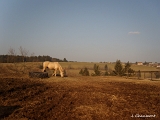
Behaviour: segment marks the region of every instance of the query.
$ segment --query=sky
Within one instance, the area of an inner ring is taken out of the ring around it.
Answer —
[[[17,55],[20,54],[19,50],[20,46],[28,51],[28,56],[33,55],[48,55],[52,57],[61,59],[65,58],[70,61],[89,62],[115,62],[116,60],[120,60],[124,62],[160,62],[160,0],[0,0],[0,55],[8,54],[9,49],[11,48],[15,50]]]

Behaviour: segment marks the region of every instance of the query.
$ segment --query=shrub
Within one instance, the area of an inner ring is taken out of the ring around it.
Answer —
[[[123,70],[124,72],[122,73],[127,73],[127,76],[130,77],[132,73],[136,72],[131,68],[131,63],[130,65],[129,61],[125,64],[125,68]]]
[[[109,71],[109,70],[107,63],[104,67],[105,71],[104,75],[107,76],[108,76],[110,72]]]
[[[122,65],[120,60],[117,60],[114,68],[116,70],[113,71],[116,75],[121,76],[124,74],[123,66]]]
[[[155,72],[157,73],[154,73],[156,77],[156,78],[160,78],[160,72]]]
[[[108,65],[106,64],[104,68],[107,72],[108,70]]]
[[[116,69],[112,72],[116,75],[121,76],[125,76],[127,73],[127,76],[131,76],[135,71],[131,68],[131,64],[128,62],[126,63],[124,69],[123,67],[120,60],[117,60],[114,68]]]
[[[94,64],[94,69],[93,67],[94,70],[94,74],[93,72],[92,76],[100,76],[101,74],[100,70],[99,69],[99,65]]]
[[[104,75],[107,76],[109,75],[108,71],[105,71]]]
[[[80,70],[79,74],[81,74],[83,76],[89,76],[89,72],[87,68],[85,66],[85,68]]]

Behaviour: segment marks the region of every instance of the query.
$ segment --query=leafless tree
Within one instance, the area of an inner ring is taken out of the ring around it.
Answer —
[[[7,59],[7,62],[12,62],[14,64],[7,67],[9,68],[9,69],[16,72],[17,74],[18,72],[18,65],[15,61],[17,60],[15,60],[16,58],[16,54],[15,49],[14,49],[10,47],[9,52],[8,50],[8,55],[9,55]]]
[[[10,47],[9,51],[8,52],[9,55],[16,55],[15,49],[14,49]]]
[[[14,65],[14,69],[16,72],[17,74],[18,72],[25,73],[26,71],[26,58],[29,52],[24,48],[23,49],[20,45],[19,50],[20,54],[22,57],[22,62],[21,63],[17,63],[15,59],[16,59],[16,54],[15,49],[11,48],[9,49],[8,54],[9,55],[8,60],[12,62]]]
[[[23,49],[20,45],[19,52],[20,50],[20,54],[23,58],[23,62],[25,62],[25,58],[28,54],[28,52],[24,47]]]

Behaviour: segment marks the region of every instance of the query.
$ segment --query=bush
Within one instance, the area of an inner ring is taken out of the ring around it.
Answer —
[[[83,76],[89,76],[89,72],[87,68],[85,66],[85,68],[80,70],[79,74],[81,74]]]
[[[155,72],[157,73],[154,73],[156,77],[156,78],[160,78],[160,72]]]
[[[101,74],[101,73],[99,69],[99,65],[94,64],[94,74],[93,72],[92,76],[100,76]]]
[[[107,76],[109,75],[109,72],[107,71],[105,71],[104,75]]]
[[[113,71],[116,75],[121,76],[124,74],[123,66],[122,65],[120,60],[117,60],[114,68],[116,70]]]
[[[104,75],[106,76],[111,75],[112,71],[113,70],[109,69],[107,63],[104,67],[105,72]]]
[[[120,60],[117,60],[114,68],[116,69],[112,72],[116,75],[121,76],[125,76],[127,73],[128,78],[129,77],[135,72],[131,67],[131,65],[128,60],[127,64],[126,62],[124,69]]]
[[[106,64],[104,68],[107,72],[108,70],[108,65]]]

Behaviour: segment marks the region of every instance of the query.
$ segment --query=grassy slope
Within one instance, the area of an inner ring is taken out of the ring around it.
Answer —
[[[48,79],[39,80],[33,79],[0,79],[0,92],[1,90],[0,103],[1,105],[0,110],[4,110],[0,113],[1,118],[6,117],[6,119],[18,119],[23,118],[27,120],[30,119],[40,119],[75,120],[106,120],[104,119],[111,120],[117,119],[120,120],[122,119],[127,120],[133,120],[132,115],[140,114],[145,115],[156,115],[155,119],[159,120],[160,116],[160,98],[159,94],[160,88],[160,83],[156,81],[148,81],[128,80],[123,78],[113,77],[70,77],[64,78],[56,77],[52,77]],[[6,112],[3,111],[6,110]]]
[[[69,73],[69,77],[64,78],[56,77],[51,77],[48,79],[31,79],[27,78],[28,74],[22,74],[21,78],[18,76],[12,77],[10,73],[7,72],[4,77],[0,77],[0,119],[6,117],[6,119],[14,119],[25,118],[26,120],[31,119],[56,119],[60,120],[64,119],[68,120],[68,119],[72,120],[73,119],[82,120],[86,119],[91,120],[107,119],[110,120],[117,119],[121,119],[132,120],[131,115],[142,114],[149,114],[156,115],[156,118],[152,119],[160,119],[160,98],[159,94],[160,88],[160,81],[138,80],[134,80],[115,77],[105,77],[101,76],[97,77],[83,77],[78,74],[80,68],[86,67],[93,68],[94,63],[68,63],[59,63],[65,68],[67,68],[67,72]],[[26,63],[27,69],[29,71],[41,71],[40,66],[43,63],[39,62],[40,63]],[[146,70],[156,69],[155,68],[143,66],[131,66],[137,69]],[[10,64],[3,64],[0,74],[4,72],[4,68]],[[96,63],[103,68],[106,63]],[[108,67],[113,68],[115,64],[108,64]],[[22,63],[18,64],[21,65]]]

